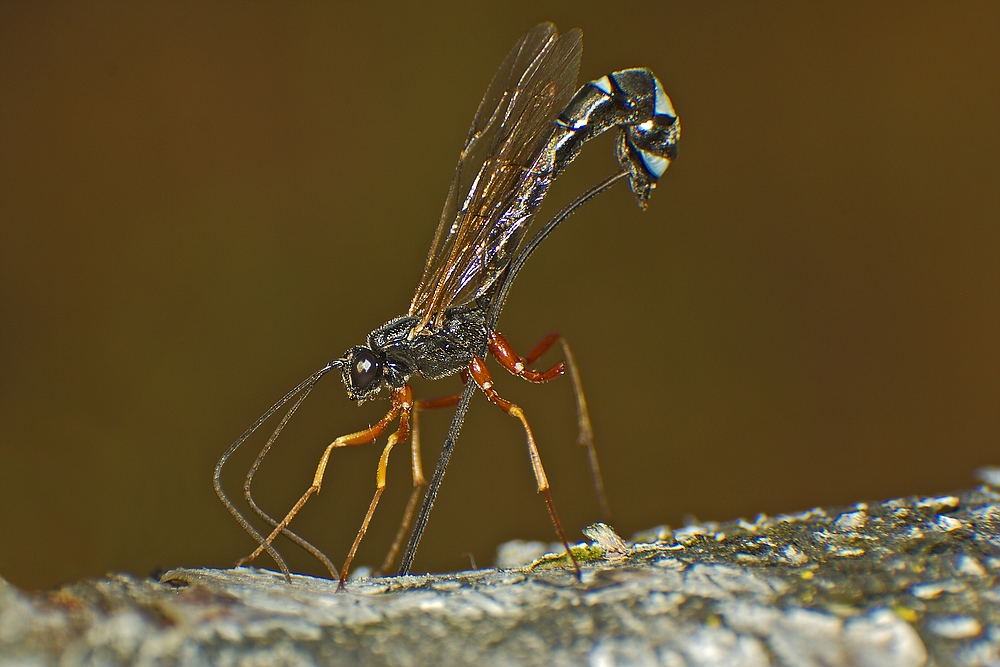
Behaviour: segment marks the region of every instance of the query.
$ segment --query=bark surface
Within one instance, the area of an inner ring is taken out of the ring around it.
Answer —
[[[291,585],[274,572],[244,568],[229,570],[172,569],[158,581],[122,575],[76,583],[44,594],[27,595],[0,580],[0,664],[279,665],[733,665],[842,666],[1000,665],[1000,492],[988,485],[954,495],[907,498],[837,510],[816,509],[794,515],[650,531],[645,540],[619,547],[608,534],[578,551],[584,578],[578,583],[563,559],[550,557],[520,569],[488,569],[453,574],[360,579],[338,594],[335,582],[296,575]]]

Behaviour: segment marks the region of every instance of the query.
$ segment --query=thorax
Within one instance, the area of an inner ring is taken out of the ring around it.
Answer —
[[[368,347],[385,358],[388,382],[395,386],[401,386],[414,374],[429,379],[437,379],[460,372],[485,345],[488,337],[485,321],[485,311],[477,302],[447,310],[439,327],[425,327],[417,334],[412,333],[421,321],[418,316],[406,316],[393,319],[372,332],[368,337]]]

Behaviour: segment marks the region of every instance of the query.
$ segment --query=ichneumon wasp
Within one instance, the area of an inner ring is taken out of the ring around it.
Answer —
[[[307,378],[259,418],[223,455],[215,468],[214,487],[224,505],[259,545],[241,564],[267,552],[288,578],[290,570],[272,543],[280,533],[316,556],[342,585],[385,487],[387,460],[393,447],[411,434],[413,488],[401,527],[381,571],[389,569],[411,524],[420,490],[426,485],[420,460],[418,415],[423,410],[459,406],[402,563],[401,572],[407,573],[471,395],[478,387],[489,400],[522,423],[538,491],[544,495],[552,522],[579,576],[579,569],[558,519],[533,433],[522,409],[496,393],[485,360],[487,350],[510,373],[534,383],[550,381],[569,370],[576,394],[582,441],[587,447],[602,504],[606,509],[583,396],[570,349],[557,333],[545,337],[523,358],[494,327],[513,281],[534,250],[566,217],[590,199],[625,178],[643,209],[656,183],[676,155],[681,126],[670,100],[652,71],[641,67],[617,71],[575,89],[582,51],[582,33],[578,28],[559,36],[554,25],[543,22],[518,40],[493,78],[478,109],[461,152],[424,269],[407,313],[373,330],[364,345],[355,346]],[[338,368],[350,399],[361,403],[387,391],[392,405],[381,421],[366,429],[339,437],[324,450],[311,485],[279,522],[266,513],[252,497],[251,486],[255,473],[281,431],[321,377]],[[319,492],[332,450],[373,442],[398,418],[398,426],[388,439],[377,468],[376,491],[340,573],[325,554],[289,529],[289,524],[311,496]],[[616,153],[621,170],[575,199],[522,245],[531,222],[553,182],[576,157],[585,142],[609,130],[617,131]],[[222,490],[221,475],[225,462],[259,426],[290,402],[287,410],[249,470],[244,483],[244,497],[254,513],[273,528],[265,536],[244,517]],[[414,375],[435,380],[460,373],[465,389],[462,394],[415,400],[407,380]],[[556,342],[561,342],[565,360],[542,372],[529,367]]]

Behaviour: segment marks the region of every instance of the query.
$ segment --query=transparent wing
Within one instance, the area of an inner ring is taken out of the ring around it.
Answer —
[[[477,112],[458,163],[422,275],[410,307],[410,315],[422,315],[421,327],[443,314],[447,308],[470,301],[484,292],[507,267],[552,179],[543,152],[557,116],[574,94],[582,49],[582,34],[576,29],[558,37],[555,26],[546,22],[529,31],[512,49],[491,82]]]

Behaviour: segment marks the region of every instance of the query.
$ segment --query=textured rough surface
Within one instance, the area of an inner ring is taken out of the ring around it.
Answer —
[[[339,594],[333,581],[295,576],[291,586],[273,572],[257,570],[173,570],[157,581],[121,576],[76,584],[32,597],[0,582],[0,665],[24,664],[351,665],[481,664],[486,665],[761,665],[844,666],[1000,665],[1000,493],[988,486],[952,496],[902,499],[839,510],[816,509],[796,515],[652,531],[624,548],[606,531],[592,531],[580,584],[561,558],[548,557],[521,569],[484,570],[437,576],[359,579]]]

